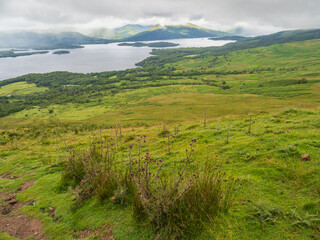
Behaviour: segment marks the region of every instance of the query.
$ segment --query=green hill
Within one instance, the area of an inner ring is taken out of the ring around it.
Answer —
[[[190,38],[213,37],[229,36],[229,34],[225,32],[217,31],[205,28],[200,27],[196,25],[190,23],[185,25],[167,26],[156,25],[146,31],[142,32],[130,37],[126,38],[125,41],[141,41],[162,40],[169,39]]]
[[[288,43],[293,42],[310,40],[315,39],[320,39],[320,29],[312,29],[310,30],[298,30],[284,31],[273,34],[255,37],[240,37],[240,38],[236,36],[211,38],[212,40],[221,39],[237,39],[238,41],[219,47],[193,48],[188,48],[176,50],[174,49],[168,49],[160,51],[156,49],[152,50],[152,54],[157,56],[149,57],[136,65],[142,66],[157,64],[165,64],[176,61],[182,57],[190,55],[195,55],[194,58],[200,58],[204,56],[218,56],[225,55],[231,52],[239,50],[255,48],[265,46],[270,46],[276,44]]]

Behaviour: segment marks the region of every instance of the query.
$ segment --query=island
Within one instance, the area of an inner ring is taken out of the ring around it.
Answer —
[[[154,47],[159,48],[170,47],[174,47],[179,46],[179,44],[168,42],[160,42],[146,43],[140,42],[128,43],[124,42],[126,43],[121,43],[117,45],[120,46],[124,46],[141,47]]]
[[[23,56],[27,56],[41,54],[46,54],[50,52],[48,51],[43,51],[27,52],[18,52],[18,53],[12,50],[7,50],[9,51],[0,51],[0,58],[15,57]]]
[[[247,37],[239,36],[224,36],[222,37],[213,37],[208,39],[211,40],[232,40],[237,41],[247,39]]]
[[[32,47],[32,49],[37,50],[48,50],[65,49],[71,49],[84,48],[84,46],[72,44],[60,44],[62,43],[58,44],[50,45],[38,46]]]
[[[57,50],[59,51],[55,51],[51,54],[57,54],[58,55],[65,54],[69,54],[70,52],[71,51],[63,50]]]

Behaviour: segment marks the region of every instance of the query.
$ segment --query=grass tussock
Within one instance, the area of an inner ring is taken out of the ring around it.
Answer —
[[[148,151],[142,157],[141,145],[145,143],[145,137],[139,136],[138,141],[139,153],[133,158],[131,151],[133,146],[129,146],[129,162],[118,162],[114,160],[114,153],[110,143],[93,144],[87,151],[79,152],[69,148],[69,155],[65,160],[62,176],[62,183],[68,184],[74,188],[73,192],[75,197],[74,210],[82,205],[88,198],[95,197],[101,201],[107,200],[119,205],[132,204],[132,216],[139,222],[146,222],[152,225],[154,229],[162,239],[172,238],[179,238],[187,234],[191,235],[200,230],[205,222],[214,222],[215,217],[222,212],[227,212],[231,205],[232,197],[232,183],[228,181],[226,175],[217,171],[208,169],[206,171],[192,170],[191,166],[194,153],[193,148],[197,141],[192,139],[186,158],[181,160],[178,171],[172,171],[168,176],[168,171],[164,171],[166,164],[162,159],[154,159]]]

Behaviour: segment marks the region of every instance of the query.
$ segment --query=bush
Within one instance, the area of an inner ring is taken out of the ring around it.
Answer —
[[[0,145],[4,145],[8,143],[8,140],[4,138],[0,137]]]
[[[163,175],[162,171],[164,164],[162,160],[152,160],[148,152],[143,160],[138,164],[136,174],[132,174],[133,180],[136,184],[136,195],[134,201],[134,216],[138,219],[146,219],[161,233],[160,235],[165,237],[180,237],[187,233],[191,234],[194,228],[199,230],[204,222],[210,220],[211,222],[218,213],[229,209],[231,201],[231,185],[224,189],[225,175],[208,171],[193,173],[189,171],[189,167],[193,153],[193,146],[196,142],[195,138],[190,145],[191,147],[186,159],[181,162],[181,168],[176,176],[170,175],[170,177]]]
[[[233,184],[229,184],[225,175],[208,168],[202,172],[192,172],[190,166],[193,161],[194,147],[196,140],[192,139],[186,159],[181,159],[179,171],[172,171],[168,177],[163,171],[165,164],[162,159],[152,159],[149,152],[145,153],[144,157],[141,157],[141,150],[145,140],[145,136],[138,135],[138,153],[135,160],[132,156],[133,145],[129,145],[129,162],[115,162],[112,156],[112,149],[108,139],[106,145],[97,143],[92,145],[89,150],[79,153],[70,148],[69,155],[64,164],[62,179],[64,183],[75,184],[74,194],[76,201],[74,207],[78,207],[87,199],[94,196],[101,200],[109,199],[115,204],[132,204],[134,218],[138,221],[148,221],[163,238],[178,238],[184,235],[199,231],[206,221],[213,221],[220,212],[227,212],[231,204],[231,194]],[[107,151],[102,151],[101,147],[105,147]]]
[[[299,80],[295,83],[298,84],[305,84],[309,82],[304,78],[303,78]]]

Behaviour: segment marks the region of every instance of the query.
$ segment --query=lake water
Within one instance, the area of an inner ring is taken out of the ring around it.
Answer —
[[[11,78],[31,73],[44,73],[56,71],[64,71],[85,73],[94,72],[99,72],[117,70],[123,70],[135,67],[135,63],[139,62],[150,56],[151,48],[145,47],[118,46],[116,42],[111,44],[85,45],[85,48],[77,49],[71,49],[69,54],[60,55],[52,54],[53,51],[47,54],[24,56],[13,58],[0,58],[0,80]],[[181,44],[177,47],[197,47],[220,46],[234,41],[215,41],[204,38],[197,38],[193,39],[180,39],[168,40],[166,41]]]

